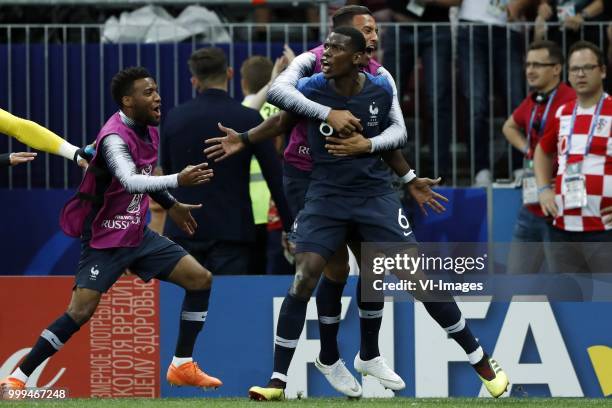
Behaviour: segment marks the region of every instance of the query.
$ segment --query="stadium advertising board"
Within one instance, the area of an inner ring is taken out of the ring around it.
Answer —
[[[134,278],[123,278],[103,297],[95,314],[89,323],[80,329],[57,354],[37,368],[27,382],[27,387],[47,387],[66,390],[68,397],[158,397],[160,373],[159,358],[159,284],[154,281],[146,283]],[[2,295],[0,299],[0,337],[2,341],[0,352],[0,378],[9,375],[28,352],[42,330],[64,312],[74,281],[72,277],[0,277]],[[27,288],[28,301],[24,301],[24,288]]]
[[[205,394],[189,387],[170,388],[165,381],[165,369],[173,354],[178,330],[181,290],[166,284],[143,283],[136,279],[124,278],[103,299],[94,318],[74,336],[60,352],[44,364],[30,377],[29,386],[66,389],[70,397],[155,397],[244,396],[249,386],[266,381],[272,364],[272,338],[283,294],[288,288],[290,277],[218,277],[215,281],[209,317],[197,345],[195,358],[205,370],[221,378],[225,384],[219,390]],[[549,302],[523,302],[501,303],[484,301],[462,302],[460,307],[483,345],[502,364],[512,381],[512,396],[578,396],[599,397],[612,395],[612,353],[610,328],[602,323],[612,312],[612,303]],[[407,388],[397,395],[422,397],[467,396],[486,395],[458,346],[439,329],[421,305],[408,302],[387,302],[380,337],[380,351],[407,383]],[[43,327],[63,312],[73,279],[66,277],[1,277],[4,294],[0,300],[0,332],[4,346],[0,352],[0,374],[7,375],[27,353]],[[311,300],[307,314],[308,320],[290,370],[289,397],[338,396],[312,365],[319,349],[315,301]],[[339,343],[341,354],[352,371],[352,361],[359,348],[359,321],[354,296],[356,280],[352,277],[344,292]],[[393,397],[392,393],[368,377],[362,379],[365,397]],[[22,302],[21,292],[24,286],[31,288],[31,302]],[[16,304],[22,305],[16,314]]]
[[[612,395],[612,329],[604,323],[612,311],[612,302],[491,302],[484,300],[459,303],[460,307],[484,348],[498,360],[509,376],[512,384],[511,395],[519,397],[537,396],[600,397]],[[263,277],[217,277],[214,282],[207,322],[197,345],[195,358],[206,371],[222,379],[225,385],[218,390],[205,394],[196,389],[170,388],[163,380],[161,395],[165,397],[229,396],[236,397],[245,396],[249,386],[267,383],[272,367],[274,329],[281,303],[291,281],[290,277]],[[421,305],[408,302],[387,302],[380,337],[380,352],[406,382],[406,389],[397,394],[404,396],[431,397],[487,395],[467,361],[464,353],[432,320]],[[319,350],[315,299],[308,305],[307,322],[289,372],[288,396],[339,396],[312,364]],[[359,320],[355,297],[356,278],[351,278],[344,291],[339,338],[340,355],[354,374],[353,361],[359,347]],[[178,330],[177,318],[180,308],[181,290],[162,283],[161,292],[161,351],[162,367],[166,367],[171,359]],[[363,379],[364,397],[389,397],[394,395],[367,377]]]

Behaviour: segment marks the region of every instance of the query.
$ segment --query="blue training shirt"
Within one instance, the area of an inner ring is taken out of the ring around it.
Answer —
[[[318,197],[328,195],[340,195],[369,197],[393,192],[391,185],[391,172],[381,158],[380,153],[370,153],[357,156],[337,157],[330,154],[325,148],[326,136],[339,136],[328,124],[320,120],[310,119],[308,123],[308,139],[310,146],[310,153],[313,160],[313,169],[307,197]],[[363,73],[366,77],[362,90],[359,94],[349,97],[342,96],[335,91],[323,74],[319,73],[310,77],[301,79],[298,83],[298,90],[311,100],[338,110],[348,110],[361,121],[363,137],[371,138],[378,135],[390,125],[389,114],[393,96],[392,87],[384,76],[373,76],[367,73]]]

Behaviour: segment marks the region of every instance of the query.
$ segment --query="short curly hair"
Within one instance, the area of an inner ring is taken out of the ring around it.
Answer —
[[[353,5],[348,5],[342,7],[336,11],[332,17],[332,29],[338,28],[344,26],[352,26],[352,22],[354,17],[360,15],[368,15],[372,16],[372,13],[367,6]]]
[[[332,32],[338,34],[346,36],[350,38],[350,45],[353,52],[365,52],[366,48],[366,43],[364,35],[360,31],[355,28],[348,26],[341,26],[343,27],[334,28]]]
[[[111,85],[111,94],[113,99],[121,109],[123,107],[122,102],[123,97],[131,94],[134,82],[139,79],[148,78],[152,77],[148,70],[146,68],[138,66],[139,67],[129,67],[120,71],[112,78]]]

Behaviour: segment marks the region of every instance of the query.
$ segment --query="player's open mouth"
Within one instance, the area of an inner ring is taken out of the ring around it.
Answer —
[[[331,68],[331,66],[327,60],[322,59],[321,62],[321,71],[324,73],[328,73]]]
[[[366,47],[366,52],[368,55],[372,55],[376,50],[376,46],[372,45]]]
[[[155,116],[159,118],[161,116],[161,112],[160,105],[158,105],[154,107],[153,106],[152,110]]]

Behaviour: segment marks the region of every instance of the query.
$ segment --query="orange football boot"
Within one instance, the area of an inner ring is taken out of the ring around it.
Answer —
[[[18,379],[12,377],[8,377],[0,381],[0,400],[19,399],[21,397],[10,395],[8,391],[13,390],[17,391],[25,389],[25,383]]]
[[[170,385],[175,386],[192,386],[199,387],[204,389],[217,388],[223,385],[222,381],[217,378],[208,375],[201,370],[195,362],[188,362],[177,367],[172,364],[171,363],[168,369],[166,378]]]

